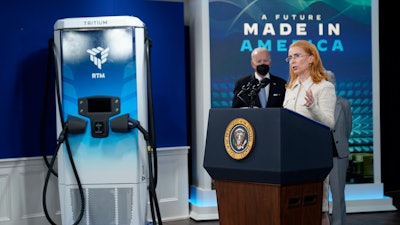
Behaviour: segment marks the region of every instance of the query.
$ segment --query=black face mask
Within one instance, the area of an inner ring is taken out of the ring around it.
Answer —
[[[265,75],[269,72],[269,66],[265,64],[260,64],[262,65],[258,65],[256,68],[257,73],[264,76]]]

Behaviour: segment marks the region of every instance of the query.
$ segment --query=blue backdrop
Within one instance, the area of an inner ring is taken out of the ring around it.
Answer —
[[[155,126],[157,147],[187,146],[186,99],[185,51],[185,43],[183,7],[183,3],[160,2],[141,0],[95,1],[91,0],[83,1],[72,0],[68,1],[53,1],[41,0],[35,1],[15,0],[0,8],[0,18],[2,22],[2,33],[0,41],[4,53],[0,62],[0,102],[1,106],[0,117],[2,128],[0,132],[0,159],[9,158],[39,156],[44,151],[48,154],[52,154],[56,147],[56,140],[58,136],[56,129],[54,90],[54,73],[48,78],[48,40],[53,38],[53,27],[56,20],[64,18],[100,16],[128,15],[138,17],[147,25],[148,37],[152,40],[151,57],[151,66],[155,115]],[[42,143],[42,133],[45,138]]]

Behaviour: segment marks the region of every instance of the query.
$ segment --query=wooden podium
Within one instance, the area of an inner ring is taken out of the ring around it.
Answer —
[[[256,109],[230,109],[210,109],[205,153],[203,166],[214,180],[217,196],[219,219],[220,225],[320,225],[322,208],[322,184],[332,167],[332,153],[330,132],[329,128],[289,110],[278,108]],[[238,133],[246,138],[244,143],[235,139]]]

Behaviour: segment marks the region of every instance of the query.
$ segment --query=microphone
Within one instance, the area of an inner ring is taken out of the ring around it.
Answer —
[[[259,84],[259,81],[256,79],[254,79],[250,81],[245,85],[243,85],[241,90],[240,90],[237,95],[240,99],[240,97],[243,93],[247,93],[252,89],[258,84]]]
[[[268,78],[264,78],[258,83],[260,84],[255,85],[252,89],[251,93],[254,95],[259,94],[257,93],[261,90],[260,89],[265,87],[270,83],[270,79]]]
[[[238,92],[236,96],[243,102],[246,104],[250,104],[242,97],[242,94],[246,93],[249,97],[251,95],[250,93],[251,91],[254,87],[256,85],[259,83],[258,79],[252,79],[254,80],[250,80],[247,84],[242,86],[242,89]]]

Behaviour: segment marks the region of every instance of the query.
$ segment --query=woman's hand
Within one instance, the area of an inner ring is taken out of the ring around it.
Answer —
[[[314,103],[314,100],[311,89],[310,89],[306,91],[305,102],[304,106],[309,107]]]

